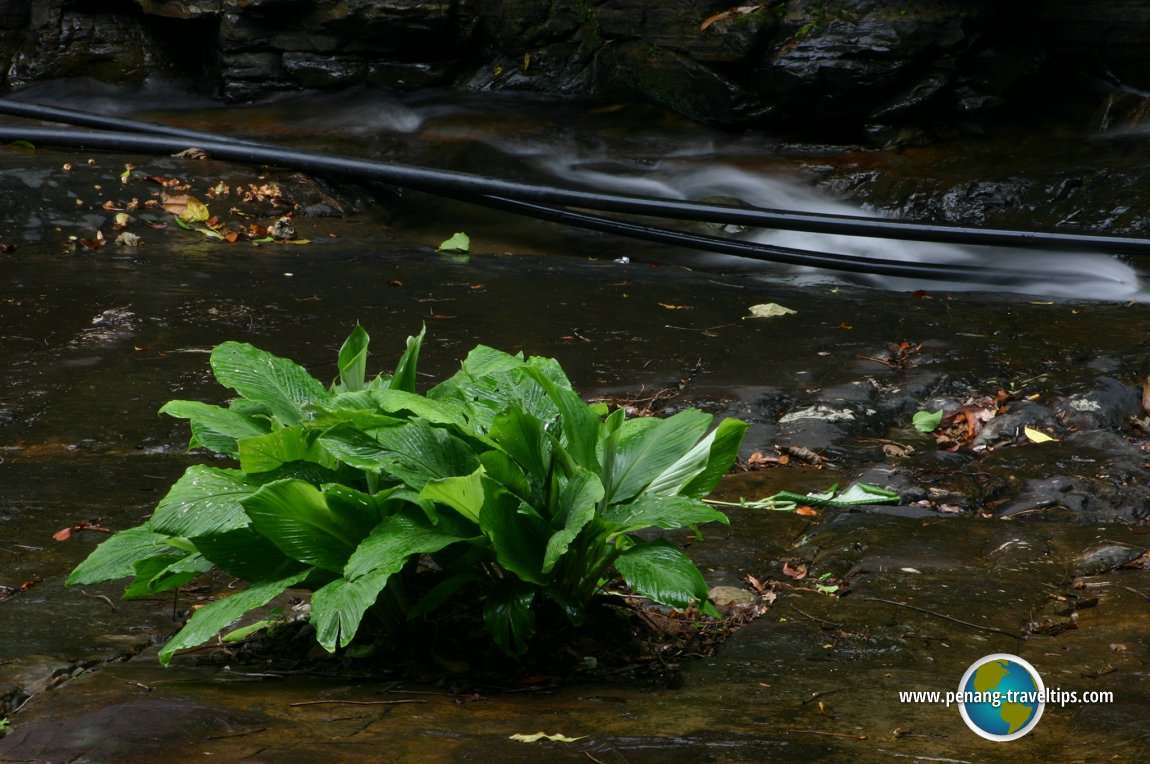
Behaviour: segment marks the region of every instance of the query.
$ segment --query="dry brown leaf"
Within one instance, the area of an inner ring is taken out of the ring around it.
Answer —
[[[700,31],[704,31],[712,25],[719,22],[760,10],[764,7],[764,3],[759,5],[735,7],[710,16],[701,23],[700,27]]]

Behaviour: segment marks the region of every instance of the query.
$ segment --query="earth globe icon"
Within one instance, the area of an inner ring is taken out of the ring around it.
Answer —
[[[967,669],[960,682],[958,706],[963,719],[971,730],[985,739],[1000,742],[1015,740],[1029,733],[1037,724],[1043,713],[1045,705],[1045,687],[1039,674],[1030,663],[1015,655],[1001,653],[985,656],[976,661]]]

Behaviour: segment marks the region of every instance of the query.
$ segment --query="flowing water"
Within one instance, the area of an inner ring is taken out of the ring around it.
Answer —
[[[1101,374],[1139,386],[1150,367],[1149,315],[1133,268],[1096,255],[1009,254],[1035,275],[992,294],[951,294],[975,285],[873,281],[865,286],[838,277],[630,242],[410,194],[341,188],[342,218],[296,218],[305,245],[227,245],[175,227],[141,230],[146,247],[87,249],[68,244],[69,233],[87,239],[110,216],[98,207],[130,161],[144,174],[183,175],[199,190],[227,175],[309,193],[314,185],[284,173],[168,159],[41,149],[0,152],[3,183],[13,183],[0,243],[16,245],[0,257],[0,698],[12,732],[0,741],[0,761],[180,761],[212,755],[221,760],[438,761],[855,761],[1140,760],[1150,739],[1145,662],[1150,652],[1150,570],[1080,568],[1085,551],[1110,542],[1147,546],[1145,511],[1119,501],[1150,484],[1138,436],[1119,422],[1096,438],[1004,448],[984,457],[940,452],[906,422],[935,396],[1018,390],[1039,399],[1089,394]],[[792,437],[827,439],[823,468],[793,464],[727,478],[720,492],[729,500],[849,482],[870,468],[877,481],[910,475],[928,505],[810,517],[735,509],[731,526],[681,538],[715,584],[745,585],[745,575],[779,582],[776,607],[709,658],[683,662],[680,688],[625,680],[572,683],[545,693],[508,685],[456,692],[451,675],[425,685],[270,672],[187,655],[165,672],[154,661],[155,646],[173,631],[171,600],[118,602],[119,585],[65,589],[62,578],[104,535],[88,529],[56,542],[53,533],[85,523],[118,530],[139,523],[183,468],[202,459],[184,454],[186,430],[154,412],[171,397],[220,402],[227,395],[209,379],[206,351],[224,340],[250,341],[331,377],[337,345],[357,320],[374,336],[372,368],[386,367],[423,322],[429,337],[421,364],[426,380],[442,378],[476,342],[558,358],[584,395],[638,397],[660,389],[679,393],[674,402],[751,420],[746,455]],[[240,110],[71,88],[26,96],[299,146],[507,177],[677,198],[723,198],[764,206],[858,212],[859,208],[815,189],[834,163],[859,162],[857,150],[785,145],[763,136],[716,133],[645,107],[426,96],[402,101],[369,92],[285,100]],[[974,658],[1014,651],[1033,663],[1052,687],[1115,692],[1115,703],[1050,707],[1035,732],[1015,744],[989,744],[966,729],[954,708],[898,702],[898,690],[951,690]],[[994,263],[1002,252],[731,230],[797,246],[907,259]],[[991,518],[994,509],[1054,475],[1068,484],[1049,513],[1037,504],[1010,521]],[[852,402],[874,425],[789,427],[783,415]],[[783,570],[800,561],[849,585],[849,596],[832,597]],[[434,246],[459,229],[472,235],[471,256],[440,256]],[[575,743],[518,744],[509,735],[539,731],[586,737]],[[905,368],[875,360],[903,341],[923,347]],[[771,301],[798,311],[779,319],[745,319],[751,306]],[[882,446],[913,443],[917,454],[893,465]],[[1078,283],[1048,279],[1053,262]],[[1086,511],[1109,496],[1112,514]],[[1082,480],[1093,490],[1073,510]]]
[[[322,147],[369,158],[432,166],[567,187],[671,199],[719,201],[767,208],[847,215],[872,214],[855,203],[818,192],[804,178],[810,166],[828,161],[825,147],[814,147],[807,153],[763,135],[717,133],[646,107],[547,103],[520,96],[420,96],[401,100],[376,91],[359,90],[333,95],[287,98],[253,108],[204,111],[197,101],[189,105],[199,110],[190,119],[186,108],[167,112],[165,117],[184,124],[198,120],[205,129],[291,144]],[[949,245],[787,231],[745,230],[733,226],[713,231],[782,247],[915,263],[959,264],[1003,273],[999,278],[923,280],[872,275],[852,276],[698,252],[672,252],[646,245],[618,243],[618,247],[636,246],[643,256],[762,279],[805,284],[848,280],[890,290],[1001,291],[1032,295],[1097,300],[1143,300],[1147,295],[1137,269],[1109,255]],[[48,88],[23,95],[105,112],[138,111],[155,93],[119,99],[113,95],[77,97]],[[424,196],[409,220],[396,221],[402,229],[417,235],[429,219],[443,219],[443,207],[431,212]],[[506,239],[518,226],[497,215],[498,229]],[[969,167],[965,171],[973,178],[992,168]],[[1050,221],[1037,220],[1032,225],[1049,228]],[[598,239],[586,249],[601,251]],[[562,250],[564,239],[546,251]],[[887,204],[897,208],[901,199],[888,199]],[[470,223],[467,211],[455,213]]]

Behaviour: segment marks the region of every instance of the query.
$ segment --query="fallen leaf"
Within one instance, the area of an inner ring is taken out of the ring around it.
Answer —
[[[1032,443],[1056,442],[1056,439],[1039,430],[1036,429],[1029,426],[1024,426],[1024,434]]]
[[[211,216],[209,209],[199,200],[187,194],[165,195],[160,196],[164,210],[176,215],[180,221],[191,223],[207,221]]]
[[[912,424],[916,430],[926,433],[932,432],[938,428],[943,418],[943,409],[935,412],[920,411],[915,413],[912,418]]]
[[[789,561],[785,561],[783,565],[782,572],[789,577],[798,580],[805,578],[808,572],[808,568],[807,564],[801,562],[792,567]]]
[[[757,304],[750,307],[750,315],[743,318],[768,318],[789,315],[797,312],[776,303],[766,303],[764,304]]]
[[[548,734],[541,732],[531,734],[512,734],[509,739],[525,743],[532,743],[541,740],[546,740],[554,742],[562,742],[566,743],[575,742],[587,736],[570,737],[560,734]]]
[[[53,534],[52,538],[55,540],[60,542],[68,540],[72,534],[73,528],[70,526],[62,529]]]
[[[693,309],[693,306],[678,305],[659,302],[658,304],[662,307],[669,310],[688,310]]]
[[[803,505],[796,507],[795,514],[803,516],[818,516],[818,511],[812,507],[807,505]]]
[[[470,248],[470,240],[468,235],[461,232],[457,232],[451,237],[440,244],[437,248],[436,252],[457,253],[468,253]]]
[[[700,31],[704,31],[712,25],[719,22],[760,10],[764,7],[763,3],[758,5],[734,7],[730,9],[713,15],[704,20],[700,26]]]

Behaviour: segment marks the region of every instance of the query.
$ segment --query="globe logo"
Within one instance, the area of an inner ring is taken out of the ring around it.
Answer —
[[[1015,740],[1026,735],[1038,724],[1045,707],[1045,688],[1041,678],[1032,665],[1018,656],[1000,653],[986,656],[974,662],[963,675],[958,692],[958,705],[962,718],[971,730],[985,739],[1001,742]]]

